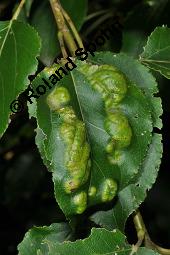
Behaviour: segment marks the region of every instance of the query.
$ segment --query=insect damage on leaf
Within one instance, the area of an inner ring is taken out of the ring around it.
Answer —
[[[73,194],[71,201],[72,205],[75,209],[75,213],[80,214],[87,208],[88,197],[94,197],[97,193],[100,194],[100,198],[101,202],[107,202],[111,200],[115,197],[117,189],[117,183],[112,179],[106,179],[100,186],[98,190],[94,187],[90,187],[84,191],[83,188],[85,184],[89,185],[88,181],[90,177],[91,162],[90,155],[90,147],[87,141],[86,136],[86,132],[85,125],[82,120],[78,119],[73,108],[70,104],[71,104],[71,100],[70,95],[68,89],[63,86],[56,87],[47,97],[47,103],[52,111],[56,112],[60,117],[61,121],[60,128],[60,135],[65,145],[65,149],[64,154],[65,161],[64,161],[67,172],[66,176],[63,181],[63,188],[66,194]]]
[[[108,156],[109,161],[113,164],[118,164],[123,156],[122,150],[130,145],[131,141],[132,134],[132,130],[130,126],[127,118],[124,113],[119,110],[119,107],[127,92],[127,83],[126,78],[123,73],[122,73],[115,67],[108,65],[103,65],[99,66],[95,65],[83,64],[78,70],[83,73],[86,77],[93,88],[101,94],[104,102],[106,114],[105,124],[105,128],[107,132],[110,136],[106,149]]]
[[[88,181],[89,178],[91,162],[90,157],[90,147],[86,140],[86,134],[85,125],[82,121],[77,118],[73,109],[70,105],[70,95],[68,91],[65,87],[58,87],[47,97],[47,102],[49,106],[52,110],[57,112],[62,120],[62,123],[60,127],[60,135],[64,142],[65,146],[65,165],[68,170],[68,174],[63,183],[65,192],[69,194],[77,190]],[[77,206],[76,213],[82,213],[86,209],[87,199],[87,195],[85,192],[81,192],[73,197],[73,203]]]
[[[34,116],[38,115],[39,123],[37,142],[45,163],[52,173],[53,177],[55,198],[60,207],[68,219],[74,215],[83,213],[86,208],[113,200],[117,194],[133,182],[138,175],[147,154],[148,147],[151,142],[155,113],[152,114],[152,110],[156,111],[157,100],[155,101],[153,97],[153,89],[149,95],[148,88],[148,82],[144,80],[143,71],[139,67],[139,79],[130,71],[133,69],[132,60],[128,59],[124,56],[114,56],[108,57],[108,53],[103,57],[101,52],[101,56],[87,61],[75,60],[77,67],[71,74],[54,84],[52,92],[38,101],[36,113],[34,108]],[[56,65],[44,70],[35,82],[35,86],[48,77],[53,77],[53,74],[58,66]],[[44,113],[47,114],[48,124],[44,120]],[[131,63],[131,68],[128,67],[127,63]],[[119,202],[119,195],[115,205]],[[153,103],[150,107],[149,100]],[[62,75],[65,73],[60,69]],[[148,78],[148,73],[144,72]]]

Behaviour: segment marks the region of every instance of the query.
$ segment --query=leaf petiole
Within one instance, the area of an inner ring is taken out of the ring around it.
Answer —
[[[17,19],[26,1],[27,0],[21,0],[21,1],[14,14],[11,20],[12,20],[12,21]]]
[[[66,45],[70,51],[71,55],[74,56],[77,48],[76,44],[65,22],[64,16],[63,15],[62,8],[58,0],[50,0],[51,7],[58,27],[60,33],[59,34],[59,39],[63,38],[63,39],[66,44]],[[62,34],[62,38],[61,36]]]
[[[163,255],[170,255],[170,249],[166,249],[159,246],[153,242],[152,241],[148,233],[144,222],[141,214],[139,210],[137,210],[134,214],[133,219],[137,233],[138,238],[138,242],[134,245],[132,246],[132,250],[130,254],[131,255],[132,255],[137,252],[138,248],[140,247],[144,240],[145,244],[145,247],[148,248],[152,249],[158,252]]]

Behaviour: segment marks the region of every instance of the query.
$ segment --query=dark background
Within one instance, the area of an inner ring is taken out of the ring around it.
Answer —
[[[26,231],[34,225],[42,226],[51,224],[53,222],[59,222],[65,220],[64,216],[54,200],[53,193],[53,184],[51,179],[51,175],[43,164],[34,141],[36,124],[33,120],[29,120],[27,110],[22,113],[11,116],[12,121],[0,142],[0,246],[1,254],[5,255],[7,254],[12,255],[17,254],[16,247],[22,240]],[[99,10],[108,9],[123,27],[115,28],[112,39],[104,45],[103,49],[108,49],[118,53],[121,47],[123,51],[136,57],[142,51],[142,46],[145,44],[147,36],[153,31],[156,26],[164,24],[170,26],[170,1],[165,0],[159,1],[147,1],[95,0],[90,0],[88,14]],[[152,189],[148,194],[147,198],[140,208],[149,233],[155,243],[170,249],[170,159],[169,155],[170,149],[170,86],[169,81],[159,75],[154,73],[159,83],[160,91],[160,95],[163,101],[163,107],[164,113],[162,118],[164,126],[162,130],[164,151],[160,171],[157,180]],[[98,20],[97,26],[92,27],[96,19],[86,22],[81,31],[82,37],[85,43],[94,39],[100,28],[112,22],[112,17],[108,18],[103,21]],[[0,1],[0,16],[1,20],[5,20],[10,19],[14,5],[18,1]],[[129,218],[127,224],[126,230],[130,242],[136,242],[135,233],[131,218]],[[88,231],[83,229],[80,223],[79,232],[86,235]],[[32,11],[38,7],[39,0],[36,0],[32,7]],[[86,225],[90,228],[91,224],[87,219]]]

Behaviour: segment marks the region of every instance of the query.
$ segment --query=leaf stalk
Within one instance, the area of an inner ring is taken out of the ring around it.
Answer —
[[[63,10],[61,5],[59,1],[60,0],[50,0],[51,7],[57,24],[59,30],[58,37],[62,51],[62,52],[64,58],[66,54],[65,43],[72,56],[75,56],[75,52],[77,49],[77,47],[73,37],[65,21],[64,15],[65,17],[66,15],[68,19],[68,14],[67,16],[65,11],[63,14]],[[69,17],[69,23],[71,19]]]
[[[162,255],[170,255],[170,249],[166,249],[162,247],[161,247],[156,244],[151,240],[147,230],[141,214],[139,210],[137,210],[133,215],[133,220],[137,233],[138,238],[138,242],[134,245],[132,247],[132,251],[130,255],[134,254],[136,252],[143,242],[144,241],[146,249],[147,248],[149,248],[154,250],[158,252]]]
[[[12,21],[17,19],[26,1],[27,0],[21,0],[21,1],[14,14],[12,18]]]

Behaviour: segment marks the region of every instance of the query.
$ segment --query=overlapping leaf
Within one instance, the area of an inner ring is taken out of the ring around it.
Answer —
[[[131,245],[127,244],[125,237],[121,232],[115,229],[111,232],[104,229],[97,229],[93,228],[89,237],[83,240],[78,240],[74,242],[68,241],[68,236],[70,236],[69,229],[66,225],[58,224],[54,224],[49,227],[38,228],[34,228],[27,233],[22,243],[18,247],[19,255],[33,255],[37,254],[48,255],[63,255],[67,254],[74,255],[97,255],[101,254],[106,255],[113,255],[117,254],[124,255],[129,255],[132,249]],[[139,255],[157,255],[159,254],[149,249],[143,248],[139,248],[139,250],[134,254]]]
[[[25,237],[22,243],[18,246],[19,254],[22,255],[29,255],[42,254],[46,255],[49,254],[49,250],[46,241],[57,243],[55,242],[59,243],[58,244],[68,240],[72,240],[72,238],[73,234],[71,229],[67,223],[55,223],[48,227],[47,226],[43,227],[35,227],[31,229],[28,233],[26,233]]]

